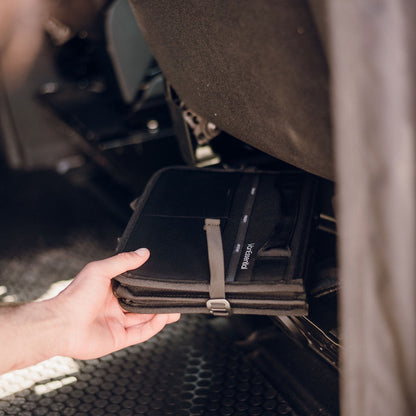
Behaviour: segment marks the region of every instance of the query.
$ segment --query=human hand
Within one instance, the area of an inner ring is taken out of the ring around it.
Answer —
[[[49,301],[49,306],[62,323],[62,341],[56,354],[68,356],[79,359],[90,359],[99,357],[137,343],[143,342],[158,333],[167,324],[175,322],[179,319],[180,314],[166,314],[154,315],[130,313],[123,310],[112,292],[111,283],[112,278],[126,271],[140,267],[148,258],[150,253],[147,249],[141,249],[134,252],[127,252],[102,260],[90,263],[84,267],[71,284],[57,296]]]

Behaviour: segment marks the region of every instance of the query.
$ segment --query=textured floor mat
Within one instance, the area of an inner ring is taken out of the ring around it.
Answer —
[[[37,365],[0,376],[0,415],[121,415],[265,415],[293,414],[292,409],[245,356],[246,352],[235,345],[238,336],[233,330],[232,321],[195,315],[183,317],[179,323],[171,325],[150,341],[98,359],[84,362],[62,357],[55,357]],[[12,173],[0,185],[0,226],[2,233],[0,244],[0,302],[26,301],[52,295],[63,288],[87,262],[110,255],[123,228],[88,192],[68,182],[65,178],[48,171],[35,174]]]
[[[231,320],[194,315],[184,317],[177,323],[170,326],[148,342],[128,348],[100,359],[83,362],[58,357],[25,370],[20,370],[0,377],[0,395],[4,398],[0,403],[0,415],[79,415],[105,415],[116,414],[122,416],[145,415],[153,416],[176,415],[259,415],[266,416],[295,414],[287,403],[267,381],[251,361],[246,359],[243,350],[238,348],[235,342],[238,338],[233,329]]]
[[[87,262],[110,256],[114,251],[117,238],[121,233],[123,227],[90,194],[81,188],[73,185],[63,177],[51,172],[42,172],[34,174],[9,173],[0,185],[0,229],[2,230],[0,242],[0,301],[5,302],[34,300],[44,295],[55,282],[73,278]]]

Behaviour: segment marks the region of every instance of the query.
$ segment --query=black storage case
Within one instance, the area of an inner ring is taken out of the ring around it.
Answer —
[[[312,176],[301,172],[269,172],[203,169],[180,167],[172,167],[160,171],[153,176],[135,207],[135,211],[118,245],[117,252],[130,251],[146,246],[151,252],[149,260],[138,269],[127,272],[113,279],[113,291],[124,309],[137,313],[210,312],[216,315],[228,315],[234,313],[274,315],[307,315],[307,304],[304,284],[308,269],[309,236],[314,209],[314,180]]]

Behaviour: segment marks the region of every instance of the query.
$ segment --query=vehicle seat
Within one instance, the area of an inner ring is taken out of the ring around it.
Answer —
[[[307,1],[301,0],[261,0],[254,2],[249,0],[229,1],[214,0],[210,2],[185,2],[178,0],[130,0],[137,21],[163,73],[182,101],[191,109],[229,134],[277,158],[325,178],[334,179],[328,83],[329,73],[324,51],[313,14]]]

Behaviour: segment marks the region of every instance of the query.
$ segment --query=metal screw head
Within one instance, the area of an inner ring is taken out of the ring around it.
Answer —
[[[214,131],[218,128],[217,127],[214,123],[210,122],[208,122],[207,125],[207,129],[210,131]]]
[[[147,126],[148,130],[153,131],[157,130],[159,127],[159,122],[156,120],[152,119],[147,122]]]

